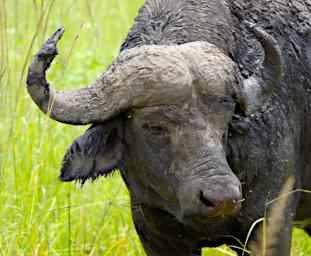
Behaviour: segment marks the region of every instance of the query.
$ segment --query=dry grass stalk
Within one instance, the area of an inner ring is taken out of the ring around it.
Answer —
[[[281,231],[283,226],[284,216],[285,209],[294,186],[295,180],[293,176],[290,176],[282,188],[280,195],[277,199],[273,200],[274,206],[267,220],[265,219],[262,227],[258,229],[255,235],[255,240],[248,245],[254,256],[264,256],[277,255],[274,251],[274,247],[277,242],[278,235]]]

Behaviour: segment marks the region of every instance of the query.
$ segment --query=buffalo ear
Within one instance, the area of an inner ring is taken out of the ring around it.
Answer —
[[[62,181],[67,181],[80,180],[83,185],[88,178],[94,180],[99,176],[106,176],[116,170],[122,158],[122,153],[123,149],[121,140],[118,131],[117,122],[110,121],[103,124],[93,125],[81,136],[76,139],[72,144],[65,155],[63,161],[63,165],[61,169],[59,179]]]

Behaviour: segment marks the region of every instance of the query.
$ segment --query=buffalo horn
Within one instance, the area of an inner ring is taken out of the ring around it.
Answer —
[[[283,74],[283,62],[281,52],[275,39],[270,35],[262,29],[258,27],[251,24],[247,23],[247,26],[249,30],[258,40],[261,44],[264,50],[265,56],[264,61],[255,73],[250,77],[243,82],[242,97],[242,108],[246,116],[248,116],[259,110],[262,106],[269,98],[272,94],[275,89],[279,84]]]
[[[192,82],[192,78],[188,67],[182,54],[178,53],[174,47],[154,46],[149,46],[139,47],[124,51],[119,56],[110,66],[106,72],[96,81],[88,86],[71,92],[59,92],[52,89],[49,85],[46,79],[46,71],[57,54],[57,50],[56,45],[64,33],[64,29],[58,29],[45,43],[35,57],[29,68],[27,80],[27,90],[32,98],[41,110],[55,120],[61,122],[69,124],[81,125],[93,123],[101,123],[127,110],[131,107],[139,107],[171,100],[172,95],[183,97],[183,89],[190,86]]]

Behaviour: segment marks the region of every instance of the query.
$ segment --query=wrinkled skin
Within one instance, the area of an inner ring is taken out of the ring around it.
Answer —
[[[86,179],[108,174],[118,167],[130,192],[133,218],[137,232],[148,255],[199,255],[202,246],[216,246],[226,243],[236,245],[236,240],[231,237],[244,241],[252,223],[264,215],[266,202],[277,197],[286,179],[291,175],[295,177],[295,189],[311,190],[311,81],[311,4],[309,0],[246,1],[240,0],[224,1],[184,0],[180,1],[158,0],[149,0],[142,8],[122,47],[120,57],[97,82],[105,88],[98,93],[92,86],[66,99],[79,98],[91,105],[106,95],[118,98],[119,105],[103,103],[105,109],[113,110],[116,114],[107,114],[100,118],[96,116],[97,110],[82,113],[86,108],[82,105],[80,113],[61,116],[65,99],[56,105],[51,117],[61,122],[81,124],[94,123],[92,127],[72,144],[65,157],[60,177],[64,182],[79,179],[84,183]],[[296,222],[311,235],[311,195],[298,192],[290,196],[284,214],[283,225],[277,235],[277,243],[266,255],[289,255],[292,226]],[[45,113],[48,107],[40,93],[40,88],[53,92],[49,87],[40,85],[36,79],[36,74],[41,74],[40,63],[50,63],[55,54],[44,48],[30,69],[28,80],[28,90],[37,104]],[[251,33],[245,24],[246,21],[262,28],[276,40],[271,40],[280,50],[270,50],[258,36]],[[280,55],[282,67],[275,65],[261,76],[242,84],[242,80],[256,73],[261,63],[278,58],[272,54]],[[122,81],[127,86],[109,90],[109,85]],[[94,100],[86,94],[87,89],[100,98]],[[136,95],[129,105],[125,95]],[[264,78],[259,91],[256,81]],[[271,204],[267,210],[269,215]]]

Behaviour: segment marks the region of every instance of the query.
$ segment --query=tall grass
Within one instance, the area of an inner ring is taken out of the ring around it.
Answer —
[[[65,26],[66,32],[59,45],[60,53],[48,74],[49,80],[56,90],[70,90],[86,85],[97,78],[118,54],[119,48],[143,0],[82,0],[78,1],[44,0],[0,0],[0,208],[0,255],[145,255],[133,226],[130,213],[128,193],[118,174],[106,180],[102,179],[92,184],[88,184],[81,188],[74,184],[62,184],[57,179],[62,157],[72,140],[82,133],[86,128],[60,124],[46,118],[37,108],[28,95],[25,89],[25,77],[30,60],[41,45],[44,39],[60,26]],[[310,240],[300,231],[294,231],[294,240],[293,255],[311,255]],[[225,255],[229,253],[227,248],[223,247],[215,250],[206,250],[204,255]]]

